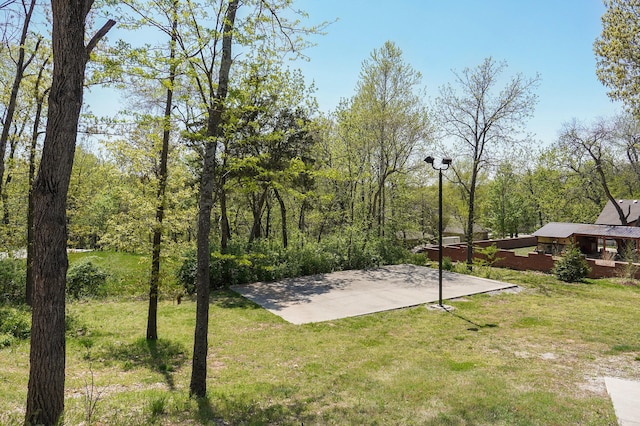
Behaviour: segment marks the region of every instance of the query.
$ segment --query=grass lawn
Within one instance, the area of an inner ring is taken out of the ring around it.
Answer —
[[[187,299],[180,306],[165,300],[159,307],[159,341],[150,344],[145,341],[146,301],[95,301],[70,303],[67,308],[74,327],[68,339],[65,424],[142,425],[210,424],[215,425],[307,424],[526,425],[615,425],[616,419],[602,379],[603,375],[640,380],[640,288],[605,280],[592,280],[582,284],[564,284],[547,275],[492,269],[491,278],[520,284],[525,290],[517,294],[479,295],[448,303],[457,309],[450,314],[417,307],[315,324],[292,325],[229,291],[212,294],[209,339],[208,399],[199,401],[187,397],[196,303]],[[22,421],[28,374],[28,341],[0,349],[0,424],[18,424]]]
[[[512,250],[517,254],[515,255],[526,256],[533,251],[534,253],[537,248],[537,246],[530,246],[532,247],[527,247],[519,248]]]

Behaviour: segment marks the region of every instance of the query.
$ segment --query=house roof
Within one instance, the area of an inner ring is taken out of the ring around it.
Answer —
[[[605,206],[594,224],[605,225],[622,225],[617,210],[610,200]],[[640,200],[617,200],[617,205],[621,207],[624,214],[627,218],[627,222],[629,223],[637,221],[640,216]]]
[[[595,224],[585,224],[567,223],[551,222],[534,232],[532,235],[538,237],[561,238],[568,238],[574,235],[583,236],[583,235],[607,238],[634,239],[640,239],[640,227],[603,225]]]

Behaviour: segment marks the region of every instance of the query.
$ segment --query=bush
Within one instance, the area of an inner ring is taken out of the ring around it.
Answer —
[[[0,347],[8,346],[12,344],[15,339],[20,340],[29,338],[31,329],[31,316],[28,310],[12,308],[5,307],[7,308],[0,308]]]
[[[484,259],[479,258],[475,258],[473,261],[474,264],[478,266],[487,266],[491,267],[497,262],[503,259],[496,256],[500,251],[495,243],[490,245],[485,247],[476,247],[475,250],[477,253],[484,256]]]
[[[275,241],[261,240],[253,243],[249,252],[246,251],[246,242],[235,240],[224,254],[213,248],[210,259],[210,287],[214,289],[259,281],[271,282],[285,278],[326,273],[348,269],[366,269],[376,267],[382,264],[392,264],[410,259],[410,252],[388,240],[373,240],[365,244],[363,240],[349,242],[344,238],[334,236],[321,243],[308,243],[303,246],[293,245],[285,249]],[[194,294],[196,290],[196,252],[192,251],[183,256],[183,261],[176,273],[177,280],[182,286],[187,294]]]
[[[67,276],[66,290],[68,295],[76,300],[84,297],[93,297],[98,296],[100,291],[106,283],[107,273],[87,259],[73,265],[68,269]]]
[[[590,272],[590,269],[587,263],[579,249],[575,247],[572,247],[567,250],[561,258],[556,262],[552,272],[559,280],[567,282],[577,282],[587,277]]]
[[[444,256],[442,260],[442,266],[443,270],[452,271],[454,267],[453,263],[450,257]]]
[[[398,244],[395,240],[387,239],[379,240],[377,249],[379,258],[382,264],[397,264],[401,262],[406,259],[408,259],[410,255],[410,251]]]
[[[184,290],[187,295],[193,295],[196,290],[196,266],[197,264],[196,253],[192,251],[183,256],[183,260],[182,263],[176,272],[176,277],[177,281],[181,284]]]
[[[298,249],[289,250],[286,261],[287,269],[287,275],[292,277],[299,276],[305,276],[332,272],[340,268],[340,263],[339,256],[329,250],[325,250],[320,244],[308,244],[303,247]]]
[[[21,304],[25,302],[26,274],[26,261],[23,259],[15,259],[7,258],[0,260],[0,298],[2,303]]]

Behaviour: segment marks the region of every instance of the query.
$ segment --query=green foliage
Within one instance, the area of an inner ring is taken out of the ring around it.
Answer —
[[[20,304],[25,302],[26,274],[26,261],[22,259],[17,259],[7,258],[5,259],[0,259],[0,304]]]
[[[122,252],[106,251],[85,252],[69,253],[70,267],[88,260],[99,268],[108,272],[105,286],[100,289],[100,294],[107,296],[132,296],[139,297],[148,293],[148,287],[150,271],[150,256]],[[165,282],[170,285],[174,278],[173,259],[169,257],[162,257],[161,272],[162,281],[161,292],[164,288]]]
[[[596,74],[601,82],[609,89],[608,95],[613,99],[623,101],[636,117],[640,114],[640,93],[637,82],[640,72],[637,59],[637,35],[640,29],[640,5],[637,1],[621,0],[609,0],[604,3],[608,7],[602,18],[602,32],[599,38],[594,42],[594,51],[597,59],[596,68]]]
[[[0,308],[0,348],[11,345],[17,340],[25,340],[29,338],[31,333],[31,313],[30,309],[4,306]],[[86,327],[76,315],[68,311],[65,313],[65,331],[71,337],[86,334]]]
[[[29,338],[31,329],[31,314],[29,310],[9,307],[0,307],[0,347],[10,346],[15,340],[23,340]]]
[[[442,258],[442,266],[443,270],[445,270],[449,271],[453,270],[454,265],[450,257],[445,256],[445,257]]]
[[[495,176],[492,181],[487,184],[487,193],[484,205],[484,218],[485,225],[491,228],[495,236],[501,238],[517,235],[522,232],[530,232],[535,230],[535,217],[534,202],[526,185],[526,175],[518,173],[515,166],[510,162],[503,162],[499,166]]]
[[[410,260],[410,252],[390,240],[379,240],[367,245],[359,244],[349,244],[345,239],[334,238],[322,243],[308,243],[301,247],[290,247],[285,249],[278,245],[264,240],[254,243],[249,252],[245,251],[242,244],[237,243],[231,244],[227,253],[212,251],[210,261],[210,283],[212,288],[222,288],[234,285],[262,281],[268,282],[290,277],[303,276],[349,269],[364,269],[376,267],[382,264],[394,264]],[[196,253],[192,251],[185,254],[182,263],[176,272],[176,278],[187,294],[195,294],[196,270]]]
[[[289,268],[289,274],[292,276],[305,276],[323,272],[331,272],[338,269],[340,262],[340,258],[336,255],[334,251],[325,250],[323,246],[319,244],[308,244],[298,249],[289,250],[287,257]]]
[[[86,259],[71,266],[67,273],[67,284],[66,289],[67,293],[71,298],[76,299],[87,297],[93,297],[98,296],[105,285],[108,274],[101,268],[92,263],[90,259]]]
[[[582,280],[589,275],[590,269],[580,250],[576,247],[572,247],[566,250],[564,254],[560,259],[556,261],[552,272],[559,280],[567,282],[577,282]]]
[[[494,243],[490,245],[485,247],[476,247],[475,249],[476,253],[483,255],[485,259],[474,258],[474,264],[481,266],[492,266],[498,261],[502,259],[497,257],[500,250]]]

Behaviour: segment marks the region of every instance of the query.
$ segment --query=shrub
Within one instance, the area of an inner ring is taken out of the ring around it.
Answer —
[[[276,241],[262,240],[253,242],[250,251],[246,251],[246,243],[235,239],[224,254],[213,248],[210,259],[210,288],[220,288],[259,281],[269,282],[284,278],[325,273],[348,269],[366,269],[385,264],[397,263],[401,261],[411,261],[410,252],[388,240],[371,240],[366,245],[362,239],[349,242],[345,238],[333,237],[321,243],[308,242],[304,246],[292,245],[286,249],[280,246]],[[183,261],[176,273],[176,278],[187,294],[193,294],[196,290],[196,253],[192,251],[183,256]]]
[[[182,263],[176,272],[176,278],[179,283],[183,286],[184,290],[187,295],[193,295],[196,290],[196,269],[197,261],[195,252],[191,251],[184,255]]]
[[[452,261],[450,257],[444,256],[442,260],[442,266],[443,270],[452,271],[454,266]]]
[[[500,250],[494,243],[490,245],[485,247],[476,247],[475,250],[477,253],[483,255],[485,259],[478,258],[474,258],[473,263],[479,266],[492,266],[503,258],[496,257]]]
[[[638,255],[634,244],[625,244],[621,246],[623,264],[618,269],[618,275],[626,285],[637,285],[636,276],[640,268],[638,264]]]
[[[395,240],[387,239],[383,239],[378,242],[377,252],[382,264],[398,264],[404,260],[409,258],[410,251],[398,244]]]
[[[85,297],[93,297],[97,296],[106,283],[107,273],[87,259],[73,265],[68,269],[66,286],[67,294],[74,299],[79,299]]]
[[[5,303],[20,304],[25,302],[26,274],[26,261],[23,259],[17,259],[7,258],[0,260],[0,298],[2,298],[0,302]]]
[[[26,339],[30,336],[31,326],[31,316],[28,310],[7,307],[3,308],[0,308],[0,347],[9,346],[15,339]]]
[[[335,271],[340,267],[339,262],[339,257],[333,252],[329,250],[325,250],[320,244],[308,244],[303,247],[296,249],[289,250],[286,262],[287,267],[285,272],[290,276],[305,276],[331,272]]]
[[[567,282],[577,282],[587,277],[590,272],[588,264],[577,247],[571,247],[565,251],[564,255],[556,262],[552,272],[559,280]]]

